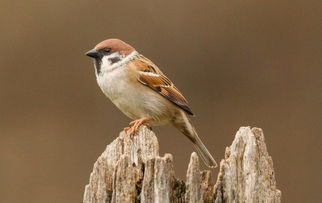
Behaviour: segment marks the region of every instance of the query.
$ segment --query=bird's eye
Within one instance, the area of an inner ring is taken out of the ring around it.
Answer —
[[[107,48],[105,49],[104,50],[105,53],[110,53],[111,51],[111,49],[109,48]]]

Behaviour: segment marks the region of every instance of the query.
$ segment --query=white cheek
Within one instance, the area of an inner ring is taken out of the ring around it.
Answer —
[[[118,57],[122,59],[124,57],[121,55],[117,52],[116,52],[114,53],[113,53],[107,56],[105,56],[102,58],[101,71],[103,72],[107,71],[107,72],[112,70],[115,66],[115,64],[116,63],[112,64],[111,59],[112,58]]]
[[[132,52],[132,53],[127,56],[126,57],[118,52],[115,52],[107,56],[105,56],[102,58],[101,71],[103,74],[109,72],[110,72],[118,68],[119,67],[121,67],[128,62],[133,59],[137,57],[138,55],[139,54],[135,51]],[[120,59],[120,61],[113,63],[111,62],[112,58],[116,58],[114,57],[119,57]]]

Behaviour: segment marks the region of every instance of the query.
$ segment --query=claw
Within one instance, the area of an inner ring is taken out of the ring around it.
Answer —
[[[125,131],[130,133],[131,134],[135,134],[138,130],[141,125],[147,125],[145,126],[150,127],[148,123],[147,122],[153,118],[140,118],[142,119],[138,119],[131,122],[129,124],[130,127],[128,127],[124,128]]]

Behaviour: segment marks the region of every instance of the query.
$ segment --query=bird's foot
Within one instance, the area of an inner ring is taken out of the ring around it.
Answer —
[[[130,129],[130,127],[125,127],[124,130],[126,132],[128,132]]]
[[[145,126],[150,127],[148,123],[152,118],[140,118],[142,119],[138,119],[133,121],[129,123],[129,127],[124,128],[124,131],[130,134],[130,135],[134,134],[135,135],[141,125],[147,125]]]

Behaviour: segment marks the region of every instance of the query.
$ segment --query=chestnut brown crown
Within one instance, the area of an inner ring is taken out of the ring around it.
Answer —
[[[117,51],[126,56],[136,50],[130,45],[126,43],[121,40],[117,39],[108,39],[98,43],[95,47],[95,49],[98,51],[102,49],[110,49],[114,51]]]

